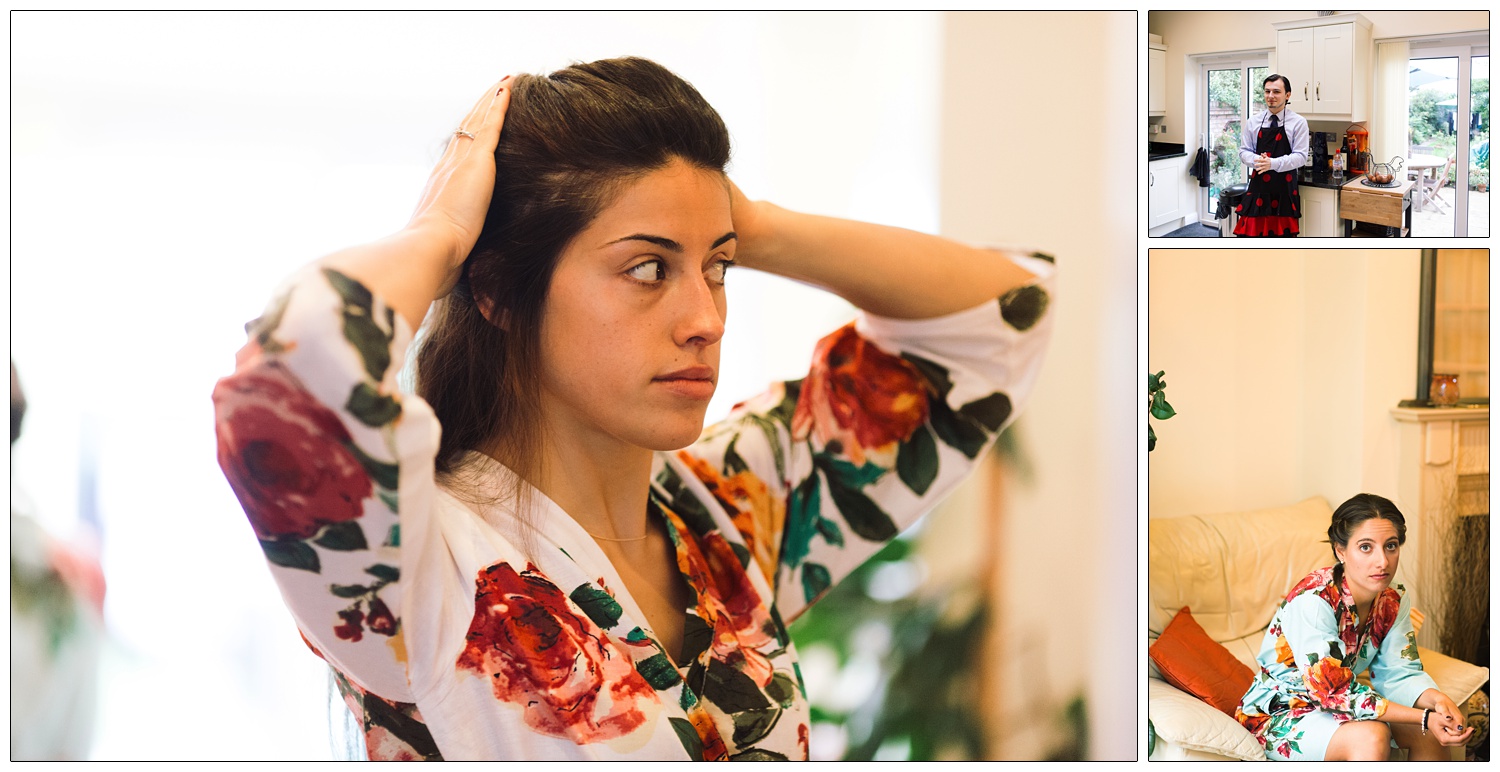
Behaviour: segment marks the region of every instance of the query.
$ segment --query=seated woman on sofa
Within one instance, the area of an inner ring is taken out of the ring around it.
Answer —
[[[1448,746],[1464,745],[1474,730],[1462,725],[1462,712],[1423,670],[1410,617],[1410,602],[1402,585],[1391,585],[1407,533],[1403,515],[1390,500],[1371,494],[1358,494],[1335,510],[1328,533],[1337,563],[1309,574],[1292,588],[1274,616],[1257,657],[1261,670],[1242,700],[1235,718],[1255,735],[1271,760],[1387,760],[1392,742],[1408,751],[1412,760],[1449,759]],[[1370,668],[1373,688],[1355,681],[1355,677]]]

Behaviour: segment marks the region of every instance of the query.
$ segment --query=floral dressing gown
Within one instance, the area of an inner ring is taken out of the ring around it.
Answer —
[[[294,276],[254,323],[235,372],[215,387],[219,458],[306,643],[333,668],[340,691],[362,725],[371,759],[800,759],[808,756],[809,707],[786,623],[958,485],[1015,414],[1033,386],[1050,330],[1051,258],[1003,253],[1038,278],[980,306],[936,319],[903,321],[865,315],[820,341],[808,375],[739,405],[688,449],[654,457],[648,515],[664,520],[695,604],[686,610],[682,652],[669,659],[607,558],[576,522],[538,491],[526,519],[495,503],[511,471],[485,456],[470,452],[461,468],[466,479],[478,481],[479,495],[459,496],[433,480],[440,426],[424,400],[398,390],[395,378],[413,337],[408,324],[362,285],[332,270],[311,267]]]
[[[1402,584],[1388,588],[1372,602],[1369,625],[1362,631],[1347,581],[1333,582],[1333,567],[1325,567],[1304,577],[1279,605],[1257,656],[1260,670],[1236,712],[1236,719],[1256,736],[1271,760],[1322,760],[1334,731],[1345,721],[1379,719],[1392,701],[1411,707],[1425,690],[1438,688],[1422,667],[1410,618],[1410,603]],[[1368,669],[1371,674],[1371,687],[1356,681],[1356,677]]]

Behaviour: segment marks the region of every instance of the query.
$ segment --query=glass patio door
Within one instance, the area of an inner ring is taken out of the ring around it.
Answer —
[[[1199,132],[1200,146],[1209,149],[1210,185],[1199,189],[1198,209],[1202,223],[1212,226],[1217,222],[1214,218],[1220,193],[1225,188],[1246,182],[1246,168],[1240,161],[1238,156],[1243,124],[1264,108],[1264,97],[1260,82],[1270,74],[1266,56],[1247,58],[1227,59],[1203,63],[1200,80],[1199,104],[1204,106],[1202,127]]]
[[[1424,47],[1414,43],[1410,51],[1407,78],[1408,138],[1407,169],[1423,183],[1413,198],[1413,236],[1460,236],[1483,237],[1489,236],[1489,63],[1487,45]]]

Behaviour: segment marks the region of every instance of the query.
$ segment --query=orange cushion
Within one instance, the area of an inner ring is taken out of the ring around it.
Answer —
[[[1174,617],[1160,636],[1149,648],[1149,656],[1164,678],[1174,686],[1196,697],[1232,717],[1254,678],[1253,672],[1218,643],[1209,637],[1193,618],[1188,607],[1183,607]]]

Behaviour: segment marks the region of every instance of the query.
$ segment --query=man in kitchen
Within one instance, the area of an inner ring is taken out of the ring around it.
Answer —
[[[1242,163],[1253,167],[1246,193],[1237,208],[1239,219],[1234,232],[1238,236],[1276,236],[1290,237],[1298,235],[1301,206],[1296,178],[1308,159],[1309,131],[1307,121],[1287,107],[1291,81],[1284,75],[1272,74],[1263,81],[1266,110],[1244,125],[1239,155]]]

